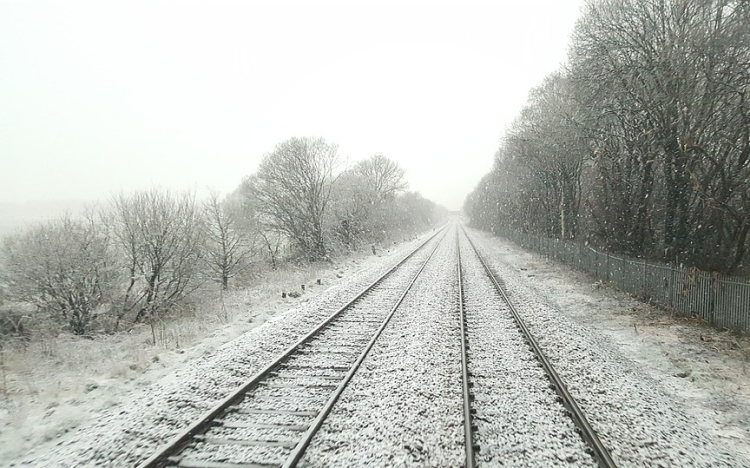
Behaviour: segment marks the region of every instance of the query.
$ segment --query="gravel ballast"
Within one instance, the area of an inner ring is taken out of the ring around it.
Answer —
[[[380,337],[312,442],[300,463],[300,467],[404,466],[425,467],[454,467],[462,465],[464,453],[460,355],[460,335],[457,308],[455,233],[452,229]]]
[[[748,466],[747,462],[717,440],[702,432],[690,416],[681,411],[678,404],[667,396],[658,383],[640,371],[633,361],[622,355],[607,338],[569,320],[561,314],[533,289],[528,279],[512,266],[501,261],[499,255],[492,255],[493,249],[484,246],[481,236],[473,235],[476,244],[485,255],[496,274],[505,281],[511,300],[542,348],[553,364],[604,443],[610,450],[614,460],[620,467],[651,466],[731,467]]]
[[[538,466],[580,466],[597,467],[595,461],[586,451],[586,445],[577,433],[573,422],[557,399],[557,394],[550,386],[550,382],[512,317],[510,310],[498,294],[471,246],[462,234],[460,243],[463,271],[464,300],[467,322],[469,370],[475,399],[472,406],[476,411],[473,422],[476,426],[474,441],[481,449],[474,455],[478,466],[515,466],[519,467]]]
[[[425,253],[432,251],[432,244],[383,281],[367,294],[341,313],[322,330],[304,344],[302,349],[284,362],[273,372],[247,393],[232,415],[233,423],[270,425],[280,412],[296,411],[307,413],[293,415],[303,420],[297,424],[309,426],[342,380],[343,375],[356,361],[397,302],[402,290],[426,260]],[[211,427],[204,435],[210,439],[184,451],[181,456],[192,463],[217,462],[241,464],[256,463],[283,463],[302,437],[300,431],[286,427],[263,428],[253,427],[233,428]],[[223,443],[223,441],[240,441],[246,443]],[[255,446],[246,446],[251,442]]]

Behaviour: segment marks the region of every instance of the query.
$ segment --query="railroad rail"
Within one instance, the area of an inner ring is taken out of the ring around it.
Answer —
[[[295,468],[319,428],[431,258],[448,231],[446,226],[431,236],[380,277],[281,354],[272,362],[179,434],[139,466],[139,468],[174,467],[187,468]],[[367,300],[378,287],[441,233],[442,237],[434,245],[393,306],[384,305],[366,306]]]
[[[529,346],[539,362],[553,387],[576,427],[580,435],[589,448],[592,456],[601,468],[617,468],[609,452],[602,442],[549,360],[526,325],[506,292],[503,281],[496,276],[462,226],[461,231],[468,242],[472,250],[482,265],[487,276],[491,281],[500,298],[504,301],[510,311],[514,321]],[[461,345],[463,386],[464,392],[464,407],[466,450],[466,467],[471,468],[475,467],[474,451],[482,448],[475,445],[474,436],[475,427],[472,422],[473,413],[471,407],[474,396],[471,392],[471,373],[469,367],[467,350],[469,349],[466,312],[464,308],[461,257],[460,245],[457,254],[458,258],[459,298],[462,341]],[[459,245],[459,233],[457,231],[456,241]]]
[[[459,232],[457,229],[456,236],[457,272],[458,284],[458,304],[460,317],[461,353],[462,384],[463,402],[464,426],[465,462],[465,468],[475,468],[475,454],[474,431],[472,407],[471,405],[473,398],[470,388],[471,384],[470,380],[471,374],[469,370],[468,355],[469,344],[468,341],[468,326],[464,301],[464,291]]]

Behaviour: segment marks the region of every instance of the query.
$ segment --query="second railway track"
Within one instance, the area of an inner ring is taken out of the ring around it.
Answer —
[[[615,463],[574,399],[516,310],[504,288],[465,231],[457,232],[459,300],[462,340],[466,453],[466,466],[598,466],[602,468],[615,468]]]

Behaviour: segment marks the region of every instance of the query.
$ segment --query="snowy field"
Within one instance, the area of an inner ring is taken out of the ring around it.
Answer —
[[[615,353],[617,365],[602,371],[604,376],[626,369],[625,381],[639,392],[638,398],[654,396],[671,404],[662,417],[677,415],[670,428],[658,427],[654,431],[688,431],[684,440],[698,445],[692,450],[647,443],[633,452],[616,444],[616,437],[636,439],[654,428],[636,421],[632,434],[618,434],[624,427],[604,414],[592,414],[595,424],[608,424],[613,429],[603,434],[625,466],[634,466],[663,449],[666,457],[653,462],[653,466],[750,466],[750,388],[746,371],[748,342],[652,308],[614,290],[594,283],[591,278],[482,233],[474,233],[483,251],[520,299],[539,293],[531,310],[520,310],[542,321],[528,323],[533,330],[551,314],[562,314],[564,327],[539,339],[543,347],[568,350],[571,343],[555,343],[558,333],[584,331],[587,335],[584,357]],[[3,466],[67,467],[80,466],[130,466],[145,457],[177,427],[202,412],[313,324],[397,260],[416,243],[410,241],[379,257],[361,257],[320,272],[325,287],[312,287],[299,299],[252,301],[243,302],[239,297],[253,297],[251,290],[240,293],[229,304],[235,318],[199,344],[176,352],[163,352],[145,368],[128,374],[128,378],[80,376],[95,385],[80,395],[67,395],[64,401],[48,401],[43,411],[29,407],[21,423],[11,413],[4,416],[0,441]],[[435,301],[428,313],[398,318],[360,377],[368,375],[384,386],[414,395],[415,400],[399,409],[415,415],[402,431],[423,431],[425,445],[445,446],[445,453],[425,453],[419,445],[411,444],[407,450],[414,456],[393,459],[406,466],[453,466],[460,457],[460,415],[447,412],[445,422],[448,431],[429,432],[429,425],[419,421],[420,415],[438,418],[428,395],[443,392],[440,402],[461,398],[451,390],[458,385],[442,370],[460,366],[451,350],[435,353],[436,372],[420,365],[418,347],[441,346],[438,337],[455,335],[441,310],[449,314],[451,289],[439,286],[449,284],[450,262],[445,257],[431,269],[444,277],[421,287]],[[350,393],[342,396],[338,414],[335,409],[331,421],[350,432],[354,430],[344,416],[347,410],[355,411],[357,402],[378,389],[354,384]],[[407,360],[423,371],[411,379],[394,379],[394,351],[400,348],[387,345],[389,334],[406,344]],[[564,358],[549,351],[550,358],[561,362],[560,374],[570,382],[571,391],[581,393],[590,390],[587,377],[566,364]],[[382,439],[383,450],[405,453],[398,433]],[[320,438],[335,444],[330,431],[324,427]],[[614,392],[611,400],[627,407],[622,395]],[[389,466],[387,453],[379,465]],[[381,418],[375,418],[376,425],[388,424]],[[311,465],[319,454],[311,450]],[[382,404],[398,400],[382,397]]]

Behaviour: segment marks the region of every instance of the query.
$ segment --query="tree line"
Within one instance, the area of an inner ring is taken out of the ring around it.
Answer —
[[[750,224],[750,3],[740,0],[591,0],[585,4],[572,36],[567,64],[530,92],[527,103],[504,135],[492,169],[467,198],[464,207],[474,226],[499,231],[506,229],[591,243],[612,252],[683,264],[721,273],[747,273]]]
[[[256,173],[246,178],[235,191],[223,199],[215,192],[200,201],[191,193],[174,193],[159,188],[114,196],[110,204],[75,217],[68,215],[32,226],[19,233],[3,238],[0,256],[0,314],[4,324],[0,333],[18,332],[24,317],[43,317],[79,336],[101,331],[116,332],[138,323],[153,323],[169,318],[175,310],[189,305],[190,294],[212,282],[223,289],[248,283],[246,279],[287,262],[330,261],[335,255],[424,230],[445,219],[444,209],[408,190],[404,170],[393,161],[378,154],[347,168],[341,166],[337,147],[320,138],[290,138],[265,155]]]

